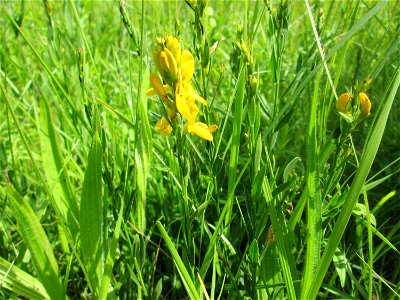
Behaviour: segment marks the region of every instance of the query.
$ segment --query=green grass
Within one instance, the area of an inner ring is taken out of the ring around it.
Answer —
[[[400,1],[189,1],[137,1],[115,2],[21,1],[1,3],[0,75],[0,298],[103,299],[305,299],[335,298],[356,299],[398,299],[400,294],[400,197],[400,105],[398,88],[400,84]],[[158,97],[146,97],[150,73],[158,73],[151,54],[156,46],[156,38],[165,34],[179,37],[182,48],[190,50],[195,60],[195,72],[191,82],[197,93],[207,100],[196,120],[219,127],[210,142],[183,131],[184,121],[179,114],[171,134],[164,138],[156,128],[156,122],[167,113]],[[336,98],[346,92],[354,95],[352,116],[336,112]],[[359,91],[364,91],[372,101],[371,115],[360,118],[356,107]]]

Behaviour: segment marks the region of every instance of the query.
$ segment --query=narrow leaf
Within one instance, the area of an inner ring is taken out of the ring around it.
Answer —
[[[161,235],[165,242],[173,258],[175,264],[178,270],[183,283],[187,291],[190,298],[191,299],[200,299],[198,292],[197,292],[194,284],[189,274],[174,245],[160,221],[157,221],[156,223]]]
[[[77,202],[73,194],[71,186],[64,165],[64,158],[62,154],[58,139],[52,117],[48,101],[44,99],[40,101],[40,136],[42,161],[43,167],[50,191],[55,199],[54,203],[58,206],[58,209],[64,218],[66,226],[74,240],[78,233],[79,229],[78,219],[79,217],[79,211]]]
[[[87,272],[89,278],[87,278],[91,285],[93,293],[97,294],[100,287],[102,272],[102,224],[103,209],[102,202],[102,174],[101,169],[102,151],[101,144],[97,131],[94,136],[90,151],[88,157],[88,165],[85,174],[81,197],[80,212],[80,226],[81,248],[82,260]]]

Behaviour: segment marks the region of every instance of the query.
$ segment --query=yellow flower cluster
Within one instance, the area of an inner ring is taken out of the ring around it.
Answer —
[[[206,100],[196,93],[191,84],[190,81],[194,73],[194,59],[192,54],[187,50],[182,51],[178,40],[171,36],[167,35],[157,39],[158,45],[156,50],[151,53],[156,67],[158,71],[165,83],[154,73],[150,75],[150,82],[152,87],[147,92],[147,96],[158,96],[168,109],[167,116],[163,117],[157,122],[156,126],[162,135],[166,136],[170,134],[175,126],[178,114],[180,114],[187,122],[184,128],[185,132],[193,133],[209,141],[213,140],[212,133],[219,127],[216,125],[209,126],[201,122],[196,122],[196,118],[200,110],[195,102],[197,101],[204,105],[207,105]]]
[[[352,115],[351,111],[352,110],[348,108],[349,104],[349,103],[352,98],[349,93],[344,93],[338,97],[338,99],[336,103],[336,107],[337,111],[350,116]],[[361,106],[361,110],[360,114],[362,117],[366,117],[370,114],[371,106],[371,102],[366,94],[362,92],[360,92],[358,96],[359,96],[359,105]]]

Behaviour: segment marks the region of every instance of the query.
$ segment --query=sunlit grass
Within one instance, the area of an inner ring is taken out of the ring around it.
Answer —
[[[304,1],[199,1],[77,2],[27,1],[2,3],[0,49],[0,297],[8,299],[19,297],[34,298],[185,299],[303,299],[326,298],[365,299],[398,299],[400,292],[399,212],[400,130],[399,10],[397,1]],[[164,43],[167,35],[177,39],[173,47]],[[184,58],[174,52],[179,47]]]

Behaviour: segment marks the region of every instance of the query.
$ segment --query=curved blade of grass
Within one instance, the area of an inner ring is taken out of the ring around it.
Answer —
[[[113,267],[115,262],[116,252],[118,246],[118,242],[121,230],[121,225],[123,218],[123,204],[121,206],[117,221],[115,226],[114,235],[110,245],[105,264],[104,272],[102,277],[101,286],[99,293],[99,299],[106,299],[109,286],[112,274]]]
[[[276,236],[277,246],[286,288],[288,295],[286,296],[290,299],[297,299],[296,294],[295,288],[293,282],[297,280],[297,271],[296,271],[294,258],[290,250],[290,247],[288,243],[288,235],[287,228],[283,220],[279,218],[276,210],[275,203],[271,193],[270,185],[266,176],[264,180],[262,191],[267,204],[268,209],[271,220],[272,225]]]
[[[392,83],[389,93],[384,101],[380,114],[375,123],[368,141],[364,149],[360,164],[355,176],[354,180],[349,190],[345,204],[342,209],[328,242],[325,250],[317,269],[315,278],[306,297],[308,299],[313,299],[316,297],[326,273],[332,260],[334,254],[347,225],[348,222],[365,182],[367,176],[374,160],[381,141],[391,107],[400,83],[400,68],[398,67],[393,77]]]
[[[43,228],[40,223],[35,213],[29,204],[14,188],[11,184],[7,185],[8,198],[15,217],[17,221],[19,230],[22,237],[31,254],[33,264],[40,280],[51,299],[66,299],[62,285],[56,258],[55,257],[50,243]]]
[[[319,85],[321,80],[322,72],[319,72],[317,76],[311,106],[307,151],[307,162],[308,160],[307,177],[308,196],[307,205],[307,240],[306,261],[304,269],[304,273],[302,293],[306,292],[311,284],[318,263],[320,258],[320,254],[322,234],[322,207],[320,191],[318,167],[318,139],[317,134],[318,126],[317,122],[318,119],[317,108]]]
[[[79,223],[80,222],[81,253],[83,263],[85,267],[89,278],[87,278],[92,288],[93,293],[97,295],[99,290],[102,276],[103,252],[102,230],[103,222],[102,218],[103,214],[102,197],[102,174],[101,170],[102,154],[102,149],[100,140],[97,131],[94,136],[88,158],[88,165],[85,174],[81,198]]]
[[[239,77],[238,82],[238,86],[234,102],[234,120],[232,134],[232,142],[230,148],[230,158],[228,180],[228,194],[234,195],[234,190],[236,186],[236,178],[237,168],[239,157],[240,140],[242,123],[243,105],[245,85],[245,75],[244,68],[242,68]],[[225,217],[225,225],[229,224],[231,221],[233,202],[231,202]]]
[[[50,191],[53,195],[55,202],[59,207],[60,212],[64,215],[65,223],[74,241],[79,232],[79,226],[78,222],[79,214],[78,204],[73,194],[69,179],[64,168],[64,159],[56,132],[47,98],[40,101],[40,130],[41,154],[43,167]]]
[[[157,221],[156,223],[159,230],[173,258],[175,264],[178,270],[183,283],[190,298],[191,299],[201,300],[200,299],[199,294],[196,289],[194,284],[187,270],[176,249],[172,241],[160,221]]]
[[[32,276],[1,257],[0,258],[0,287],[3,288],[3,287],[9,290],[19,296],[22,296],[29,299],[48,299],[49,297],[46,291],[41,282]]]
[[[146,196],[147,178],[150,168],[150,158],[152,145],[151,142],[151,131],[147,115],[147,103],[146,88],[148,84],[148,80],[143,80],[139,92],[137,107],[137,115],[135,127],[136,136],[135,151],[135,169],[136,191],[137,198],[136,203],[137,225],[140,231],[144,232],[146,227],[146,214],[145,210],[146,202]],[[146,68],[144,78],[149,78],[149,72]]]

